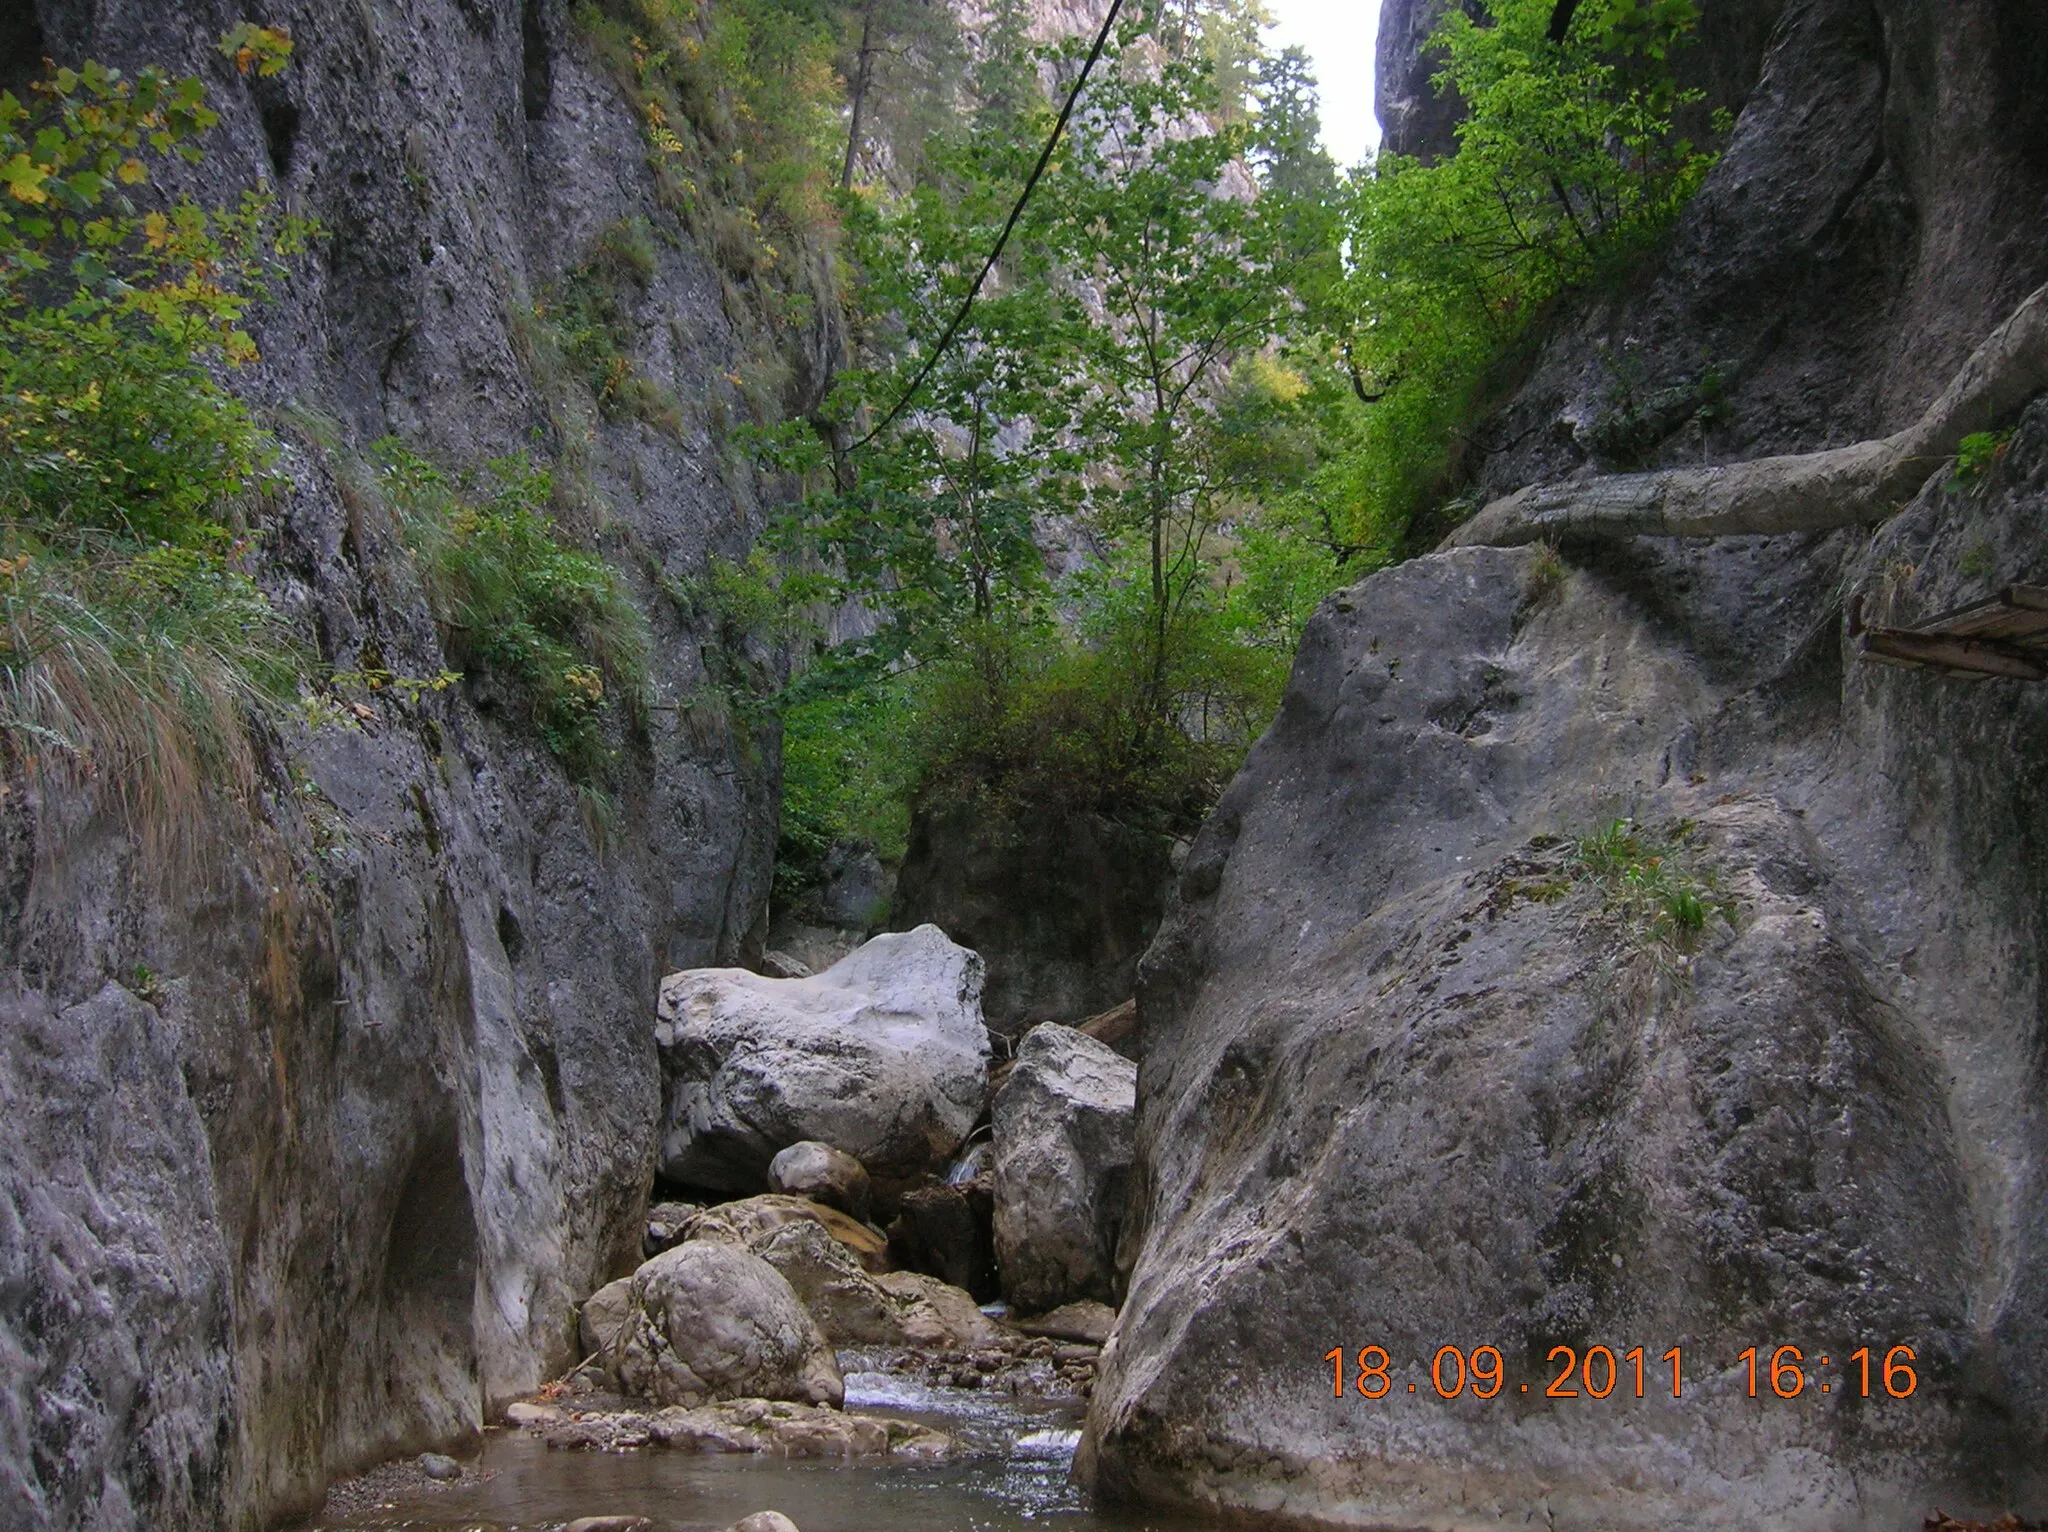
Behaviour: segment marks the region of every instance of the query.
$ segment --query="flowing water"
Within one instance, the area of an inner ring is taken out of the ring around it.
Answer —
[[[749,1455],[707,1455],[650,1447],[627,1453],[554,1452],[522,1432],[492,1432],[471,1467],[488,1476],[398,1499],[367,1513],[312,1520],[302,1531],[543,1532],[573,1518],[598,1515],[644,1515],[662,1532],[712,1532],[758,1510],[779,1510],[807,1532],[1166,1532],[1165,1522],[1093,1510],[1068,1478],[1080,1417],[1072,1406],[963,1389],[930,1387],[893,1374],[858,1370],[864,1358],[845,1353],[848,1410],[920,1421],[953,1435],[962,1452],[954,1462],[937,1466],[842,1464]]]

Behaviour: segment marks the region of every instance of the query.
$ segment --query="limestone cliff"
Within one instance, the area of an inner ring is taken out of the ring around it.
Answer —
[[[574,1359],[573,1301],[629,1266],[658,1136],[654,987],[666,971],[741,958],[764,918],[776,816],[776,741],[701,703],[706,637],[656,585],[745,552],[762,519],[762,491],[723,436],[750,408],[740,379],[777,363],[799,408],[837,348],[829,302],[806,325],[772,329],[746,272],[722,267],[656,200],[641,124],[580,39],[565,0],[282,0],[259,11],[296,41],[293,67],[275,80],[242,81],[212,45],[243,7],[136,0],[12,0],[2,8],[6,83],[22,83],[42,54],[201,74],[221,115],[198,190],[217,201],[264,181],[328,233],[256,324],[266,360],[246,388],[283,435],[288,484],[261,513],[269,589],[334,666],[431,677],[447,661],[392,525],[347,482],[350,450],[391,432],[455,465],[528,446],[553,459],[571,446],[532,371],[523,324],[608,226],[640,214],[656,229],[653,269],[632,306],[630,356],[680,402],[674,429],[592,418],[580,524],[650,614],[655,692],[644,733],[624,739],[613,826],[600,838],[562,771],[482,675],[408,706],[378,701],[359,730],[297,730],[270,742],[254,812],[211,814],[178,855],[148,855],[99,794],[39,784],[14,761],[0,803],[0,1527],[206,1529],[254,1526],[315,1502],[334,1471],[471,1432],[494,1406]]]
[[[1931,1505],[2043,1512],[2036,1443],[2048,1421],[2038,1080],[2048,705],[2036,687],[1879,668],[1858,657],[1848,609],[1909,621],[2048,571],[2048,406],[2036,401],[1987,479],[1935,474],[1909,507],[1872,506],[1871,526],[1806,537],[1612,541],[1560,551],[1460,548],[1393,568],[1328,601],[1307,632],[1283,711],[1201,834],[1140,982],[1140,1236],[1128,1235],[1129,1292],[1094,1399],[1082,1464],[1099,1488],[1155,1501],[1269,1510],[1345,1525],[1858,1528],[1916,1525]],[[2048,114],[2034,92],[2048,30],[2015,0],[1797,0],[1781,7],[1729,151],[1662,254],[1629,288],[1564,315],[1501,420],[1482,481],[1496,491],[1597,461],[1586,428],[1617,405],[1613,356],[1631,344],[1658,388],[1725,356],[1723,408],[1637,443],[1645,462],[1717,461],[1870,437],[1912,418],[2015,301],[2048,276]],[[1621,816],[1670,842],[1636,854],[1636,885],[1690,867],[1707,902],[1696,937],[1679,940],[1574,842]],[[1555,1347],[1647,1352],[1646,1399],[1627,1384],[1609,1399],[1549,1400]],[[1438,1399],[1428,1370],[1440,1347],[1490,1346],[1506,1363],[1498,1397]],[[1796,1401],[1748,1397],[1741,1351],[1793,1344],[1813,1375]],[[1846,1357],[1914,1346],[1914,1396],[1863,1398]],[[1331,1347],[1391,1353],[1388,1398],[1332,1397]],[[1682,1348],[1687,1394],[1673,1403],[1656,1358]]]

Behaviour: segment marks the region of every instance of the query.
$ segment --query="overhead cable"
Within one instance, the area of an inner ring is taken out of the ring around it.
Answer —
[[[855,452],[875,439],[900,416],[925,383],[965,321],[982,288],[1000,258],[1037,185],[1048,166],[1091,73],[1105,49],[1124,0],[1113,0],[1081,71],[1069,93],[1047,141],[1000,234],[966,296],[916,376],[879,423],[846,450]]]

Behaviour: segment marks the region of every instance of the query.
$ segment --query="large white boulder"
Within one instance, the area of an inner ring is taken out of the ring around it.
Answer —
[[[878,1175],[905,1175],[944,1163],[972,1128],[983,1105],[990,1049],[980,1007],[984,969],[979,957],[928,924],[910,932],[877,936],[819,976],[778,980],[731,968],[676,972],[661,983],[657,1024],[664,1076],[663,1176],[682,1184],[744,1192],[762,1189],[776,1152],[802,1141],[817,1141],[853,1156]]]
[[[1070,1027],[1046,1023],[1029,1032],[993,1105],[994,1185],[994,1240],[1003,1293],[1022,1312],[1045,1310],[1080,1299],[1113,1301],[1115,1256],[1135,1149],[1136,1065],[1102,1043]]]

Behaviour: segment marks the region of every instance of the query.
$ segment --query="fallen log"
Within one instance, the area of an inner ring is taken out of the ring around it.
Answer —
[[[1814,453],[1768,457],[1738,464],[1591,477],[1529,487],[1491,502],[1447,538],[1443,546],[1506,546],[1583,536],[1719,536],[1819,531],[1882,519],[1911,498],[1952,458],[1964,437],[1999,426],[2048,385],[2048,285],[2036,290],[1970,357],[1940,396],[1915,423],[1893,436]]]

